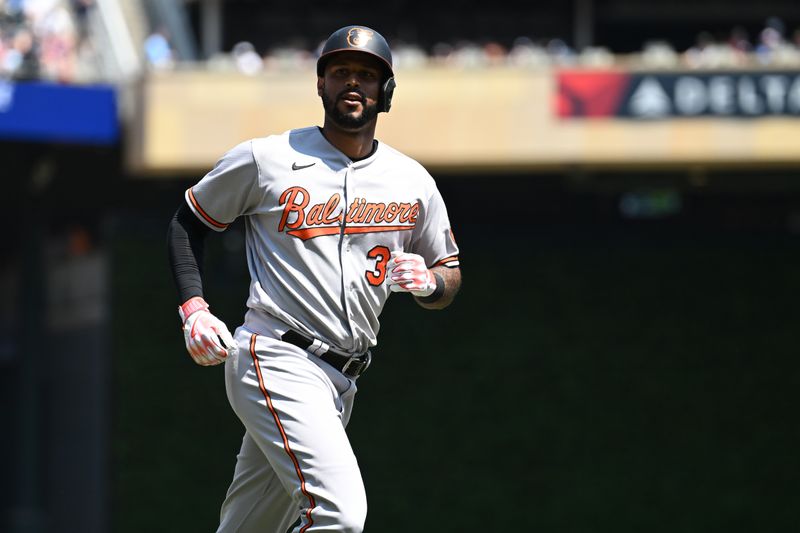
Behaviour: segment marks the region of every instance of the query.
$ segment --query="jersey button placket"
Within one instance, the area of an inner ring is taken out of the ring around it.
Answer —
[[[356,316],[352,309],[358,299],[358,293],[359,287],[358,278],[354,277],[353,281],[350,284],[350,297],[353,303],[350,307],[350,316],[351,328],[355,329]],[[355,178],[357,168],[351,161],[347,185],[347,192],[350,199],[354,198],[356,185]],[[351,245],[352,235],[347,235],[346,249],[349,253],[351,250]],[[360,272],[353,274],[356,276],[361,276]]]
[[[354,195],[353,190],[354,189],[353,184],[355,171],[356,169],[353,162],[348,163],[348,179],[346,183],[346,192],[348,201],[352,201]],[[345,236],[345,249],[347,253],[351,252],[351,235],[347,234]],[[347,209],[347,206],[344,207]]]
[[[343,283],[346,288],[348,293],[344,299],[347,307],[346,312],[352,333],[355,329],[354,321],[355,315],[352,309],[353,302],[357,288],[357,282],[348,280],[352,278],[352,272],[349,272],[345,265],[350,264],[346,261],[342,262],[343,268],[342,273]],[[345,232],[346,224],[347,202],[349,202],[352,194],[352,182],[354,171],[352,160],[347,165],[344,184],[345,204],[341,223]],[[348,233],[343,233],[344,246],[341,248],[347,253],[351,253],[351,248],[350,241],[351,237]]]

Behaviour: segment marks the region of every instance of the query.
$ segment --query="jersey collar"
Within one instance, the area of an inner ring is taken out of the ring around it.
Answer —
[[[323,135],[321,127],[317,126],[317,132],[322,143],[324,143],[331,153],[331,158],[340,162],[345,166],[350,166],[354,168],[361,168],[366,166],[373,162],[382,150],[382,144],[376,138],[374,141],[374,148],[369,156],[355,161],[350,158],[330,143],[324,135]]]

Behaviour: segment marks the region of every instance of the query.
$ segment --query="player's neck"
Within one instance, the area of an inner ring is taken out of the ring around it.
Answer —
[[[373,151],[374,145],[374,136],[377,120],[374,120],[363,128],[356,131],[351,131],[343,130],[326,118],[324,125],[322,129],[322,133],[329,143],[353,160],[357,160],[365,158]]]

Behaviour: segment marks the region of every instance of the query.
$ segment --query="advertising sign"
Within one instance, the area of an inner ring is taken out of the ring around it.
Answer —
[[[683,72],[560,71],[557,75],[557,94],[556,113],[561,118],[587,118],[610,117],[657,120],[690,117],[738,118],[787,117],[800,116],[800,72],[785,71]]]
[[[59,142],[106,145],[115,143],[120,138],[115,89],[109,86],[73,86],[36,82],[12,82],[0,80],[0,138],[15,140]]]

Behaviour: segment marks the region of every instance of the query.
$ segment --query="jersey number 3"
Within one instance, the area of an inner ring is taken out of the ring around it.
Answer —
[[[365,276],[368,282],[373,286],[379,286],[384,282],[386,275],[386,267],[391,255],[390,250],[385,246],[379,246],[374,247],[367,253],[367,257],[376,261],[374,270],[368,270],[365,272]]]

